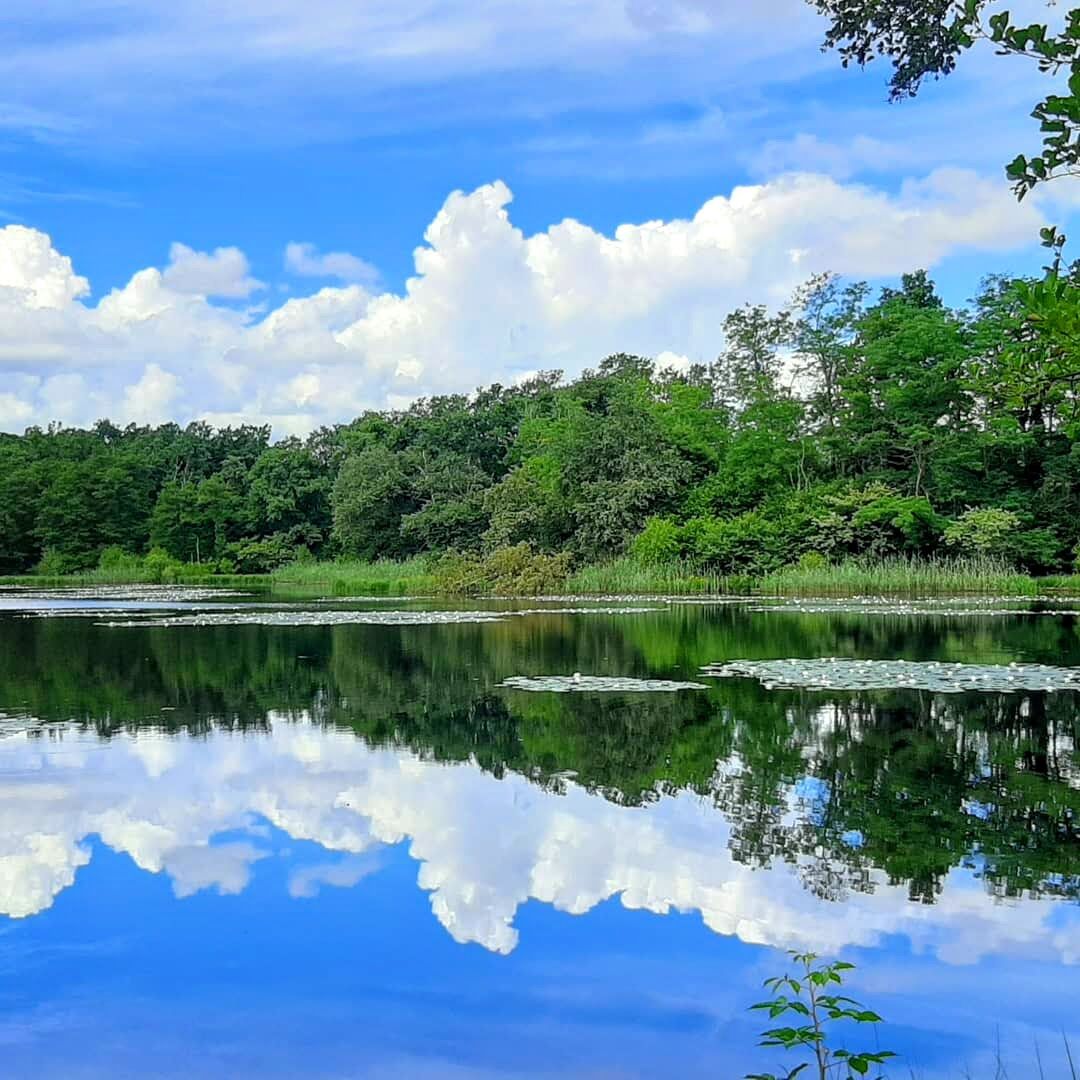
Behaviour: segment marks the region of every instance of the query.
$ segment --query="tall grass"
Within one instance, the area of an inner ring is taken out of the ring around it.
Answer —
[[[975,593],[1020,596],[1034,596],[1040,592],[1040,580],[1016,570],[1006,563],[988,559],[920,559],[893,557],[874,561],[850,561],[835,565],[793,565],[764,576],[756,581],[756,590],[769,595],[838,594],[842,595],[865,594],[937,595],[951,593]]]
[[[1037,579],[1041,589],[1057,592],[1067,591],[1073,593],[1080,593],[1080,574],[1070,574],[1066,575],[1052,575]]]
[[[194,565],[189,572],[182,569],[170,572],[164,582],[161,576],[152,574],[140,567],[96,568],[66,575],[36,574],[0,576],[0,585],[39,588],[78,588],[114,585],[157,584],[209,584],[217,586],[241,586],[250,587],[270,584],[272,579],[269,575],[231,575],[211,574]]]
[[[583,567],[569,577],[564,587],[566,592],[582,594],[622,594],[645,593],[676,595],[711,594],[723,591],[727,583],[721,576],[684,561],[657,563],[641,562],[629,556],[608,562]]]
[[[399,561],[384,559],[368,562],[345,560],[293,563],[274,572],[270,577],[274,586],[326,592],[342,596],[379,596],[430,595],[436,591],[436,582],[427,557],[415,557]]]
[[[569,576],[559,590],[567,594],[605,594],[710,595],[714,594],[809,595],[903,595],[990,594],[1006,596],[1034,596],[1047,590],[1080,590],[1080,575],[1036,579],[995,560],[886,558],[876,561],[851,561],[838,564],[798,564],[761,576],[723,576],[687,561],[649,563],[627,557],[579,568]],[[443,591],[431,559],[421,556],[399,561],[384,559],[368,562],[345,560],[289,564],[269,575],[211,575],[200,567],[172,566],[166,581],[318,592],[341,596],[431,596]],[[136,564],[96,569],[68,576],[38,575],[0,578],[0,584],[46,587],[115,585],[160,582]]]
[[[958,593],[1033,596],[1051,584],[1051,579],[1035,579],[993,559],[947,559],[925,560],[895,557],[872,561],[850,561],[839,564],[793,565],[762,576],[740,575],[725,576],[704,570],[690,562],[643,563],[629,557],[580,569],[566,582],[568,592],[623,594],[630,593],[652,593],[672,595],[754,593],[765,595],[829,595],[892,594],[913,596]],[[1054,585],[1080,587],[1080,578],[1052,579]]]

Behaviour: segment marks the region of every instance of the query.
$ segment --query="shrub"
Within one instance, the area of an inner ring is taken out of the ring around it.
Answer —
[[[843,491],[822,496],[821,507],[813,517],[811,547],[832,557],[847,556],[882,558],[898,554],[911,555],[927,554],[933,550],[946,524],[924,496],[902,496],[884,484],[873,482],[860,487],[851,487]]]
[[[682,543],[679,526],[670,519],[661,517],[650,517],[646,523],[645,527],[632,542],[631,554],[642,563],[653,564],[667,562],[677,559],[682,553]]]
[[[803,553],[799,558],[795,565],[799,571],[806,572],[813,572],[825,570],[830,566],[829,560],[822,554],[816,551],[809,551]]]
[[[156,583],[175,583],[185,568],[184,564],[174,558],[161,548],[152,548],[143,561],[143,567],[147,580]]]
[[[1062,543],[1052,530],[1027,526],[1031,519],[1008,510],[997,508],[971,508],[945,528],[945,540],[948,545],[968,555],[995,558],[1037,573],[1056,568],[1061,560]]]
[[[241,574],[262,574],[269,573],[298,560],[302,549],[310,560],[310,553],[305,549],[293,545],[285,534],[279,533],[266,538],[246,540],[230,544],[226,549],[227,558]]]
[[[513,546],[499,548],[483,557],[452,552],[441,557],[434,566],[435,586],[442,592],[459,595],[476,595],[486,593],[509,595],[530,595],[558,590],[565,584],[570,570],[569,554],[549,555],[536,553],[527,543],[521,543]]]
[[[45,549],[34,569],[35,574],[46,576],[60,576],[70,571],[68,560],[61,554],[54,549]]]
[[[945,528],[944,536],[946,544],[968,555],[979,555],[1002,556],[1007,554],[1013,538],[1019,527],[1019,518],[1014,512],[998,508],[974,508],[968,510]]]
[[[113,573],[120,571],[126,571],[135,572],[141,569],[142,559],[138,556],[127,551],[118,545],[110,545],[101,550],[98,561],[98,570]]]
[[[1016,533],[1005,553],[1006,557],[1030,572],[1043,573],[1058,568],[1061,563],[1062,543],[1059,538],[1052,530],[1044,528],[1026,528]]]
[[[681,532],[687,555],[696,563],[722,574],[761,574],[774,570],[790,561],[795,553],[797,538],[792,536],[783,524],[769,519],[756,512],[750,512],[730,520],[702,517],[692,519],[685,524]]]

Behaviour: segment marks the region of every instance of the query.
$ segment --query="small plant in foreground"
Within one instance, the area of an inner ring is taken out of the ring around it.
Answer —
[[[791,952],[797,972],[767,979],[764,984],[774,995],[772,999],[753,1005],[751,1009],[767,1011],[773,1021],[788,1014],[801,1018],[797,1026],[776,1027],[763,1032],[760,1045],[807,1053],[812,1057],[779,1076],[768,1073],[750,1074],[745,1080],[791,1080],[812,1065],[819,1080],[856,1080],[868,1076],[872,1066],[879,1066],[896,1055],[890,1051],[856,1051],[829,1046],[832,1025],[843,1020],[861,1024],[879,1024],[882,1017],[865,1008],[852,998],[830,992],[832,985],[841,985],[843,973],[852,970],[854,965],[842,962],[821,965],[816,954]]]

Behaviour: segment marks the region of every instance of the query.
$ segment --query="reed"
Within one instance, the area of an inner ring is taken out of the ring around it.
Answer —
[[[355,560],[340,560],[321,562],[298,562],[283,567],[273,573],[270,578],[275,588],[321,591],[340,596],[385,596],[430,595],[436,592],[436,582],[428,559],[423,556],[399,561],[384,559],[367,562]]]
[[[1036,596],[1044,586],[1040,580],[1017,571],[1007,564],[985,559],[921,559],[894,557],[873,561],[850,561],[834,565],[794,565],[771,573],[755,581],[755,590],[768,595],[865,595],[892,594],[909,596],[959,594],[986,594],[1016,596]]]
[[[657,563],[644,562],[628,557],[608,562],[584,566],[572,574],[567,580],[563,590],[571,594],[655,594],[678,595],[711,594],[723,592],[728,582],[720,576],[684,561]]]

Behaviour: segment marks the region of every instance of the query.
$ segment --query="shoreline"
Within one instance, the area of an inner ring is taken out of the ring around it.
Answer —
[[[269,574],[215,574],[197,567],[171,567],[165,574],[148,572],[129,566],[117,571],[101,569],[66,575],[0,575],[0,587],[55,588],[137,585],[195,585],[254,588],[288,592],[322,592],[342,597],[356,596],[453,598],[512,597],[545,594],[564,596],[600,595],[609,596],[841,596],[892,595],[905,597],[971,595],[1033,598],[1070,589],[1080,592],[1080,575],[1035,576],[999,567],[957,562],[888,561],[787,568],[762,576],[725,577],[678,564],[641,564],[630,559],[585,566],[568,574],[562,582],[533,590],[443,587],[428,560],[416,559],[398,563],[387,561],[368,563],[333,561],[293,564]]]

